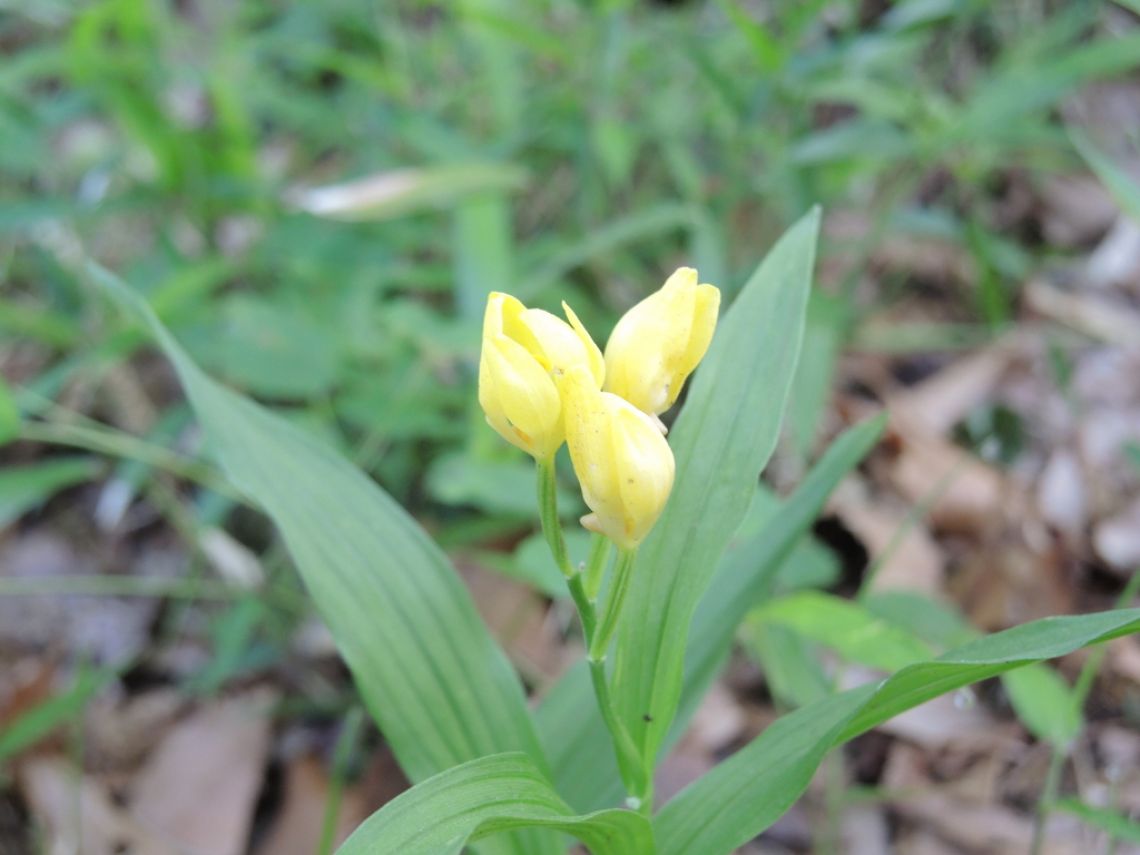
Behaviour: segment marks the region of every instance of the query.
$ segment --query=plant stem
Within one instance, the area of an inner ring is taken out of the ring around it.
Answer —
[[[589,658],[588,662],[594,691],[603,720],[611,734],[613,745],[625,786],[630,793],[645,794],[647,787],[645,770],[633,741],[624,725],[617,716],[609,690],[605,670],[605,659],[597,659]]]
[[[651,783],[646,782],[646,772],[632,739],[615,711],[606,678],[604,648],[601,656],[595,656],[597,633],[597,615],[581,574],[574,569],[570,562],[558,515],[554,462],[550,460],[537,460],[538,490],[540,519],[544,535],[556,563],[567,580],[568,587],[579,614],[586,646],[589,652],[588,661],[594,693],[600,712],[610,734],[621,775],[628,792],[643,794],[651,791]],[[596,543],[591,552],[591,563],[597,558],[597,554],[608,555],[608,546],[600,550]],[[615,577],[615,587],[609,603],[611,610],[621,577]],[[627,554],[623,551],[619,560],[618,571],[622,569],[622,560]],[[632,551],[630,551],[627,564],[632,564]],[[616,623],[616,616],[610,621]],[[608,631],[612,635],[612,625]]]
[[[331,780],[326,800],[320,838],[317,851],[320,855],[331,855],[334,843],[349,763],[356,748],[364,719],[364,712],[361,707],[353,706],[346,715],[334,749]]]
[[[585,576],[585,587],[587,595],[591,602],[596,602],[609,558],[611,542],[605,536],[595,533],[592,539],[590,553],[586,563]]]
[[[590,659],[604,659],[613,633],[617,625],[629,589],[636,549],[620,549],[612,583],[604,612],[598,630],[589,647]]]
[[[541,527],[546,540],[559,569],[569,581],[577,575],[571,564],[560,523],[557,506],[557,490],[554,461],[552,457],[547,460],[536,460],[538,480],[538,497]]]
[[[1051,805],[1056,801],[1062,772],[1067,755],[1064,750],[1054,746],[1051,754],[1045,782],[1034,819],[1032,841],[1030,849],[1030,855],[1040,855],[1044,840],[1044,825]]]

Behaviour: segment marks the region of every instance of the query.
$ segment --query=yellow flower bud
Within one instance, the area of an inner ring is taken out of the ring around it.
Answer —
[[[605,352],[606,376],[605,389],[624,398],[644,412],[653,415],[662,413],[674,404],[686,380],[706,353],[716,326],[721,292],[713,285],[699,284],[697,271],[683,266],[671,275],[662,288],[633,307],[620,319],[609,339]]]
[[[484,318],[483,335],[479,372],[479,401],[489,424],[505,439],[538,459],[550,458],[557,450],[565,438],[561,400],[554,379],[573,365],[582,365],[599,389],[604,379],[604,360],[600,351],[572,310],[562,303],[570,324],[545,311],[526,308],[517,298],[494,291],[489,296]]]
[[[652,418],[615,394],[600,391],[588,372],[581,366],[574,366],[559,379],[565,414],[566,437],[573,465],[581,485],[584,500],[593,512],[581,520],[586,528],[604,534],[622,548],[632,548],[641,542],[652,528],[666,504],[674,480],[675,464],[671,449]]]

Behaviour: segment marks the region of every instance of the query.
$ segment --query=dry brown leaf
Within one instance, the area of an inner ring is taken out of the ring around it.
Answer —
[[[84,731],[88,770],[102,771],[136,766],[151,751],[186,705],[185,694],[170,686],[143,692],[125,699],[117,696],[102,695],[89,703],[84,716]]]
[[[847,855],[880,855],[890,850],[888,826],[884,806],[875,804],[855,804],[844,809],[840,822],[841,851]]]
[[[1011,536],[989,544],[985,550],[971,550],[957,568],[949,589],[974,626],[990,632],[1051,615],[1071,613],[1075,610],[1073,587],[1065,571],[1067,566],[1063,553],[1057,550],[1040,551]]]
[[[1134,637],[1125,637],[1108,642],[1108,655],[1110,667],[1113,673],[1134,683],[1140,684],[1140,645]]]
[[[973,410],[993,397],[993,393],[999,382],[1015,361],[1022,356],[1022,347],[1012,338],[957,361],[925,380],[890,397],[885,405],[897,424],[895,429],[903,428],[907,432],[921,428],[936,435],[944,435]]]
[[[290,762],[286,769],[283,803],[272,827],[254,851],[254,855],[311,855],[318,851],[330,792],[329,778],[320,760],[311,755],[304,755]],[[360,793],[356,788],[350,787],[343,790],[333,842],[338,846],[369,814]]]
[[[948,440],[928,432],[898,425],[897,429],[901,442],[900,450],[886,473],[888,480],[908,502],[929,504],[928,517],[933,525],[940,529],[973,533],[988,528],[1009,514],[1016,514],[1024,504],[1023,496],[1000,472]]]
[[[943,588],[944,556],[922,522],[909,520],[903,509],[867,501],[864,497],[865,491],[854,481],[850,479],[841,485],[832,498],[830,508],[853,534],[861,540],[872,561],[880,560],[880,556],[886,556],[873,581],[872,588],[877,591],[904,589],[938,596]]]
[[[124,662],[137,655],[148,643],[151,623],[160,603],[149,598],[88,597],[72,595],[29,597],[0,597],[0,643],[17,648],[68,652],[87,656],[101,662]],[[0,549],[0,575],[13,578],[34,579],[49,589],[54,580],[75,575],[95,575],[101,570],[91,553],[79,550],[61,537],[43,532],[10,539]]]
[[[1097,524],[1093,534],[1093,545],[1099,557],[1117,573],[1127,578],[1134,572],[1140,572],[1140,498],[1119,513]]]
[[[567,645],[562,643],[556,628],[547,620],[548,604],[543,597],[527,586],[471,562],[464,562],[459,566],[482,617],[524,675],[541,685],[551,683],[576,659],[577,653]]]
[[[1086,292],[1068,292],[1040,279],[1035,279],[1026,284],[1023,294],[1026,306],[1041,315],[1096,339],[1124,347],[1135,347],[1140,340],[1140,315],[1121,300]]]
[[[104,786],[94,778],[83,775],[62,758],[41,758],[22,764],[18,778],[19,785],[29,810],[43,828],[46,842],[45,855],[120,855],[125,852],[141,855],[186,855],[130,818],[116,805]]]
[[[1084,475],[1076,455],[1067,448],[1059,448],[1053,452],[1038,480],[1036,501],[1039,512],[1044,520],[1071,538],[1080,537],[1087,522],[1089,501],[1086,493]]]
[[[1140,277],[1140,227],[1127,216],[1120,216],[1088,259],[1085,268],[1086,281],[1095,288],[1107,288],[1118,286],[1135,287]]]
[[[139,823],[192,855],[240,855],[247,844],[253,812],[262,784],[269,746],[270,722],[266,711],[273,694],[266,691],[207,705],[174,727],[165,737],[131,784],[130,810]]]
[[[1089,176],[1067,175],[1052,177],[1044,181],[1041,187],[1041,206],[1040,215],[1045,236],[1049,243],[1056,246],[1074,247],[1087,244],[1104,234],[1118,217],[1119,209],[1101,182]]]

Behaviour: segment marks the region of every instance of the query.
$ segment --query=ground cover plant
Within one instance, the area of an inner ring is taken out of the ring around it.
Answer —
[[[81,839],[94,850],[521,852],[724,852],[776,843],[796,851],[993,850],[1135,841],[1135,639],[1135,569],[1137,276],[1135,141],[1127,132],[1140,39],[1128,4],[833,3],[531,4],[158,4],[110,0],[19,8],[3,19],[3,342],[0,607],[1,842],[19,852]],[[951,790],[988,781],[981,806]],[[875,836],[857,846],[856,819],[870,815]]]

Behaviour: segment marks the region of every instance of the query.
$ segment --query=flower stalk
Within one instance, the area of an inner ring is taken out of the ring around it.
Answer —
[[[597,617],[593,601],[587,594],[582,574],[574,569],[570,561],[557,510],[556,478],[553,457],[537,460],[539,505],[541,526],[547,543],[560,570],[567,579],[568,587],[578,612],[586,645],[590,653],[588,658],[592,684],[599,709],[610,734],[623,783],[632,795],[646,792],[648,785],[644,765],[628,731],[616,714],[606,678],[604,647],[600,656],[595,656],[597,633]],[[609,617],[614,605],[614,597],[612,593],[607,604],[607,620],[616,625],[616,617]],[[608,546],[603,549],[593,549],[591,555],[592,560],[599,552],[603,557],[608,555]],[[623,563],[619,554],[618,570]],[[611,625],[607,637],[614,631]]]
[[[614,571],[613,579],[603,615],[589,647],[589,657],[593,660],[597,659],[604,660],[613,634],[617,625],[629,590],[633,566],[636,555],[636,549],[619,549],[618,558]]]

